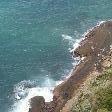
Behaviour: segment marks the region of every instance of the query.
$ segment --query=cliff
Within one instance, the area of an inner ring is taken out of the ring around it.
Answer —
[[[112,112],[112,64],[112,52],[109,52],[108,56],[104,58],[101,65],[103,66],[102,71],[98,71],[95,67],[89,74],[89,75],[76,91],[73,92],[75,93],[71,99],[67,101],[67,102],[63,108],[61,112]]]
[[[85,35],[84,36],[84,40],[82,40],[79,47],[74,50],[73,49],[72,55],[73,53],[74,57],[79,57],[84,59],[78,64],[73,70],[70,77],[67,79],[61,84],[56,87],[55,88],[53,92],[53,101],[49,103],[45,103],[45,107],[49,107],[50,108],[44,112],[48,112],[96,112],[111,112],[112,110],[112,91],[111,87],[112,83],[112,66],[111,68],[112,60],[112,23],[111,21],[107,21],[100,24],[96,26],[92,29]],[[38,110],[39,111],[31,111],[34,112],[42,112]]]

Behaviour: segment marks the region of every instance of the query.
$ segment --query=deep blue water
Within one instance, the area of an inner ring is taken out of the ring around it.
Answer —
[[[66,35],[71,36],[74,40],[78,38],[79,39],[82,34],[88,29],[93,26],[99,21],[105,20],[112,19],[112,0],[0,0],[0,112],[8,112],[8,110],[13,103],[13,100],[10,98],[13,96],[14,86],[23,81],[36,81],[36,86],[41,84],[45,81],[46,77],[50,77],[51,80],[57,81],[62,79],[63,75],[68,73],[71,70],[72,66],[73,59],[72,59],[68,49],[72,48],[72,44],[70,44],[69,40],[63,39],[62,35]]]

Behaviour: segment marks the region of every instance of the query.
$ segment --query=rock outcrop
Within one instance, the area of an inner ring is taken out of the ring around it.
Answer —
[[[31,99],[31,110],[32,110],[31,112],[60,112],[62,109],[62,112],[71,112],[68,110],[69,111],[65,111],[63,108],[67,109],[67,102],[75,96],[80,86],[81,87],[83,85],[85,80],[87,80],[88,77],[92,75],[90,74],[94,72],[93,71],[101,72],[106,66],[104,66],[107,61],[104,61],[109,59],[108,56],[112,57],[112,52],[110,52],[112,48],[112,22],[110,21],[106,21],[108,22],[104,22],[98,25],[92,29],[85,35],[84,36],[85,39],[81,41],[80,46],[73,51],[74,58],[75,57],[80,57],[80,58],[84,57],[84,58],[73,70],[70,77],[67,79],[61,84],[56,87],[55,88],[53,92],[54,98],[53,96],[53,101],[47,104],[44,104],[45,102],[43,98],[41,96],[40,98],[38,97]],[[45,108],[46,106],[46,109],[42,110],[44,105]],[[111,61],[108,61],[110,62],[109,67],[111,63]],[[69,102],[68,106],[70,104]],[[107,63],[106,65],[108,65]],[[51,111],[50,110],[51,108]]]
[[[73,53],[75,56],[84,57],[84,60],[78,65],[76,67],[73,71],[69,79],[68,79],[61,84],[55,88],[53,93],[54,95],[57,99],[57,104],[55,108],[55,112],[58,112],[64,107],[68,100],[69,100],[76,94],[77,90],[90,74],[94,69],[99,72],[102,71],[103,68],[102,63],[106,55],[107,57],[110,50],[112,43],[112,23],[111,21],[107,21],[107,22],[102,23],[99,25],[98,25],[91,30],[85,35],[85,39],[81,41],[80,46],[73,51]]]
[[[69,100],[67,102],[61,111],[62,112],[112,112],[112,80],[112,52],[111,48],[109,53],[108,51],[108,55],[104,57],[101,63],[102,67],[102,70],[100,71],[96,70],[96,68],[93,68],[95,69],[91,71],[86,79],[76,91],[72,98]]]
[[[43,97],[41,96],[36,96],[32,98],[31,98],[30,103],[31,109],[30,107],[29,112],[45,112],[45,101]]]

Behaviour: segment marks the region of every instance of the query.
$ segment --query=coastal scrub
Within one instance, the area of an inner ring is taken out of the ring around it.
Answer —
[[[96,77],[97,78],[92,79],[87,83],[86,88],[83,88],[85,89],[80,91],[80,96],[79,94],[78,99],[76,102],[75,100],[71,109],[71,112],[112,112],[112,66],[111,66],[108,68],[102,73]]]

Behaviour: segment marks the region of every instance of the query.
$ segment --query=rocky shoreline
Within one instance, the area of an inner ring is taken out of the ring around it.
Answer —
[[[112,51],[112,21],[106,21],[96,26],[85,35],[84,36],[84,40],[81,41],[79,47],[72,51],[73,56],[82,58],[83,56],[83,59],[73,70],[70,77],[67,79],[61,84],[56,87],[55,88],[53,92],[53,101],[51,102],[45,102],[44,98],[41,96],[37,96],[31,99],[30,104],[31,102],[31,109],[29,109],[29,112],[71,112],[69,108],[68,110],[68,106],[70,108],[73,102],[72,103],[70,101],[75,97],[78,92],[79,88],[81,88],[84,84],[85,81],[90,77],[94,77],[96,72],[101,73],[104,69],[112,64],[112,59],[111,61],[112,54],[111,49]],[[75,111],[73,112],[77,112],[79,111]],[[68,103],[69,101],[70,103]]]

